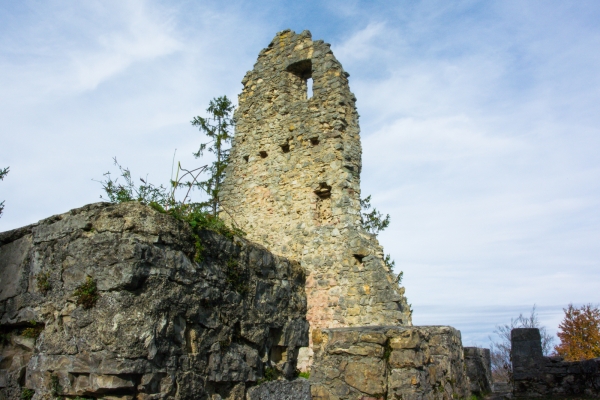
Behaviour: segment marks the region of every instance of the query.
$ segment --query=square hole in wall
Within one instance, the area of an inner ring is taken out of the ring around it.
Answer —
[[[320,143],[319,139],[315,137],[316,138],[311,138],[310,141],[311,145],[315,146],[319,144]]]
[[[261,158],[266,158],[268,155],[266,151],[260,151],[259,154]]]
[[[358,263],[362,264],[363,262],[364,257],[365,259],[365,255],[357,254],[353,254],[354,258],[358,261]]]
[[[281,150],[282,148],[283,153],[288,153],[290,151],[290,147],[289,144],[283,144],[285,145],[281,145]]]

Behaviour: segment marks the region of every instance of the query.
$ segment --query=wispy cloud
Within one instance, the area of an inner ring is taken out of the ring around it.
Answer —
[[[53,3],[37,4],[41,9],[25,24],[10,32],[2,31],[2,41],[6,49],[0,61],[1,80],[4,89],[15,94],[10,98],[19,102],[43,99],[48,96],[70,95],[95,88],[102,83],[123,72],[136,62],[148,61],[181,50],[181,44],[175,35],[168,9],[163,7],[158,10],[142,0],[133,0],[122,2],[88,2],[82,7],[77,9],[60,7]]]

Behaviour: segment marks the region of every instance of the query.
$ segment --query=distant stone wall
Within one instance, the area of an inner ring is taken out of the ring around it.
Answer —
[[[288,377],[295,377],[298,348],[308,345],[308,323],[306,319],[305,275],[298,263],[273,255],[261,246],[236,238],[235,242],[210,231],[202,233],[202,262],[194,263],[195,243],[187,224],[134,202],[117,205],[94,204],[47,219],[31,226],[0,234],[0,399],[20,399],[24,387],[35,390],[34,399],[50,399],[53,388],[61,395],[117,399],[216,399],[243,400],[247,389],[263,377],[266,367]],[[99,293],[97,304],[88,310],[78,303],[74,291],[88,278],[95,280]]]
[[[310,377],[313,399],[324,400],[348,400],[362,399],[366,400],[425,399],[444,399],[467,398],[470,394],[463,354],[460,332],[450,327],[437,326],[405,327],[372,327],[313,330],[314,361]]]
[[[540,334],[538,328],[518,328],[511,331],[511,355],[513,368],[514,396],[522,398],[552,396],[559,398],[567,396],[579,396],[600,397],[600,358],[577,362],[566,362],[560,357],[543,357]]]
[[[464,347],[464,356],[468,375],[470,383],[470,390],[472,394],[482,397],[492,392],[492,386],[491,363],[490,350],[485,348],[471,347]]]
[[[254,67],[242,80],[243,87],[235,114],[236,128],[224,185],[220,194],[222,201],[222,217],[235,223],[247,233],[249,239],[263,245],[274,253],[299,261],[308,273],[306,287],[308,306],[307,318],[312,328],[324,328],[371,325],[411,325],[411,311],[404,295],[404,288],[399,286],[393,273],[383,261],[384,253],[376,238],[361,227],[360,196],[361,148],[356,99],[349,87],[348,76],[330,49],[330,45],[320,40],[313,41],[308,30],[298,34],[287,30],[278,33],[266,49],[262,50]],[[307,93],[311,78],[313,83],[311,98]]]

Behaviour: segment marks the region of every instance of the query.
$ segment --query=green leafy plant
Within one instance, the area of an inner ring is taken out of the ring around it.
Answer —
[[[247,277],[243,270],[240,266],[237,260],[231,258],[227,261],[225,273],[227,281],[232,287],[235,291],[242,295],[248,294],[249,289],[248,284]]]
[[[21,332],[21,336],[34,339],[37,339],[45,327],[41,324],[39,324],[35,321],[33,320],[28,322],[30,326],[26,328]]]
[[[5,167],[7,168],[0,169],[0,180],[3,180],[6,175],[8,174],[10,167]],[[0,218],[2,214],[4,209],[4,205],[5,201],[3,200],[4,201],[0,202]]]
[[[114,164],[119,170],[120,175],[124,181],[122,184],[117,177],[114,181],[111,176],[111,172],[105,172],[105,181],[99,181],[102,185],[110,202],[117,203],[136,201],[146,204],[161,205],[169,203],[170,197],[170,192],[162,185],[156,186],[148,182],[144,179],[140,177],[141,185],[136,186],[129,169],[121,166],[115,157],[113,160]]]
[[[49,276],[50,276],[49,272],[44,273],[40,272],[36,277],[36,282],[38,290],[42,293],[45,294],[51,289],[51,286],[49,282]]]
[[[308,371],[304,371],[306,372],[300,372],[298,373],[298,377],[300,377],[305,379],[309,379],[310,377],[310,372]]]
[[[262,383],[271,381],[276,380],[279,376],[279,372],[276,368],[272,367],[266,367],[264,371],[264,377],[258,380],[257,384],[262,384]]]
[[[51,382],[50,383],[50,393],[54,398],[58,398],[62,392],[63,390],[61,385],[60,384],[59,378],[56,374],[52,374],[50,378]]]
[[[23,400],[31,400],[35,392],[34,390],[26,388],[23,388],[21,394],[20,399]]]
[[[78,287],[74,293],[77,298],[77,304],[80,305],[85,309],[89,309],[95,306],[96,302],[99,298],[99,294],[97,289],[96,282],[92,278],[88,276],[85,282]]]

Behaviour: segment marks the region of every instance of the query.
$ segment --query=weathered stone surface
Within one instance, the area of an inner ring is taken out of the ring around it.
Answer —
[[[310,377],[313,399],[389,399],[437,399],[466,398],[470,394],[468,378],[466,374],[460,332],[450,327],[426,327],[371,326],[359,328],[345,328],[313,330],[314,360]],[[374,340],[384,351],[380,353],[371,352]],[[365,350],[349,352],[340,349],[360,349]]]
[[[474,347],[465,347],[464,350],[465,361],[467,369],[467,373],[470,383],[470,389],[472,393],[478,396],[484,396],[488,394],[492,391],[491,360],[489,349]]]
[[[246,396],[246,400],[311,400],[311,391],[309,382],[305,379],[300,378],[292,381],[276,380],[278,381],[267,382],[249,389]]]
[[[208,230],[201,234],[203,262],[194,263],[195,242],[187,225],[138,203],[112,204],[100,203],[83,207],[18,230],[0,234],[0,294],[0,328],[6,341],[0,345],[0,395],[8,399],[19,399],[23,384],[36,391],[34,399],[46,398],[55,380],[61,385],[61,393],[70,396],[152,399],[244,399],[246,386],[254,385],[267,366],[277,368],[285,376],[294,376],[298,348],[308,345],[308,324],[305,318],[304,271],[299,265],[240,238],[232,241]],[[78,303],[73,291],[90,276],[97,283],[99,298],[94,308],[85,309]],[[36,326],[42,333],[35,339],[22,336],[23,329]],[[47,292],[41,291],[36,282],[40,276],[47,276],[50,287]]]
[[[223,218],[232,219],[248,233],[250,239],[267,247],[270,251],[299,261],[308,273],[306,288],[308,303],[308,319],[312,328],[323,328],[388,324],[411,325],[411,316],[404,292],[383,260],[383,250],[376,238],[362,228],[360,213],[360,189],[361,149],[356,99],[350,91],[347,74],[336,59],[327,43],[312,40],[308,30],[298,34],[287,30],[278,33],[268,47],[261,51],[253,70],[246,74],[235,114],[236,130],[221,196],[223,200]],[[306,96],[309,77],[313,82],[311,99]],[[302,352],[310,356],[310,349]]]
[[[511,331],[511,357],[513,368],[513,395],[518,398],[539,397],[580,397],[585,396],[589,397],[600,398],[600,358],[576,362],[566,362],[560,357],[543,357],[540,334],[538,328],[518,328]]]

